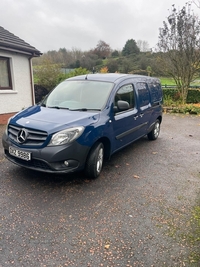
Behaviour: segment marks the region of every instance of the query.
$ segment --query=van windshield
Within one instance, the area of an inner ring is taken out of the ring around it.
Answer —
[[[47,97],[42,104],[50,108],[64,108],[72,110],[87,110],[89,109],[102,110],[106,104],[114,83],[107,82],[95,81],[91,81],[85,80],[87,81],[65,81],[59,84]]]

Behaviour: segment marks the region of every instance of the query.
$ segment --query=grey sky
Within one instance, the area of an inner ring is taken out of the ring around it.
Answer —
[[[96,47],[99,40],[103,40],[110,45],[112,49],[122,50],[123,47],[128,39],[140,40],[147,41],[152,49],[155,46],[158,40],[159,27],[163,27],[163,21],[166,20],[173,3],[178,10],[183,7],[187,1],[181,0],[1,0],[0,11],[0,25],[39,50],[43,53],[49,50],[57,50],[64,47],[67,49],[77,48],[83,51]],[[197,14],[200,13],[200,9],[198,9],[193,4],[191,9]]]

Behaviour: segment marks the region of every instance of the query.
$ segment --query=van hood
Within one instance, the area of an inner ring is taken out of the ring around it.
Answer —
[[[72,111],[64,109],[47,108],[40,106],[33,106],[18,113],[10,120],[10,124],[14,124],[18,126],[37,130],[44,131],[51,133],[68,128],[76,126],[86,126],[91,125],[95,123],[99,120],[99,112],[87,111]]]

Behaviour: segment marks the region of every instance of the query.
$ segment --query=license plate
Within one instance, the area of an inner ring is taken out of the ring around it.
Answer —
[[[23,151],[13,148],[15,147],[9,147],[9,151],[10,155],[11,155],[15,157],[20,158],[27,161],[31,160],[31,154],[32,153]]]

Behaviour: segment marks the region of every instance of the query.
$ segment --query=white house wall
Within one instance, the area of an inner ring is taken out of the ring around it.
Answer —
[[[12,82],[12,86],[13,90],[0,90],[0,114],[10,113],[15,112],[17,112],[28,106],[32,105],[32,91],[29,61],[28,57],[25,55],[14,53],[4,52],[0,51],[0,56],[6,57],[10,58],[11,76]]]

